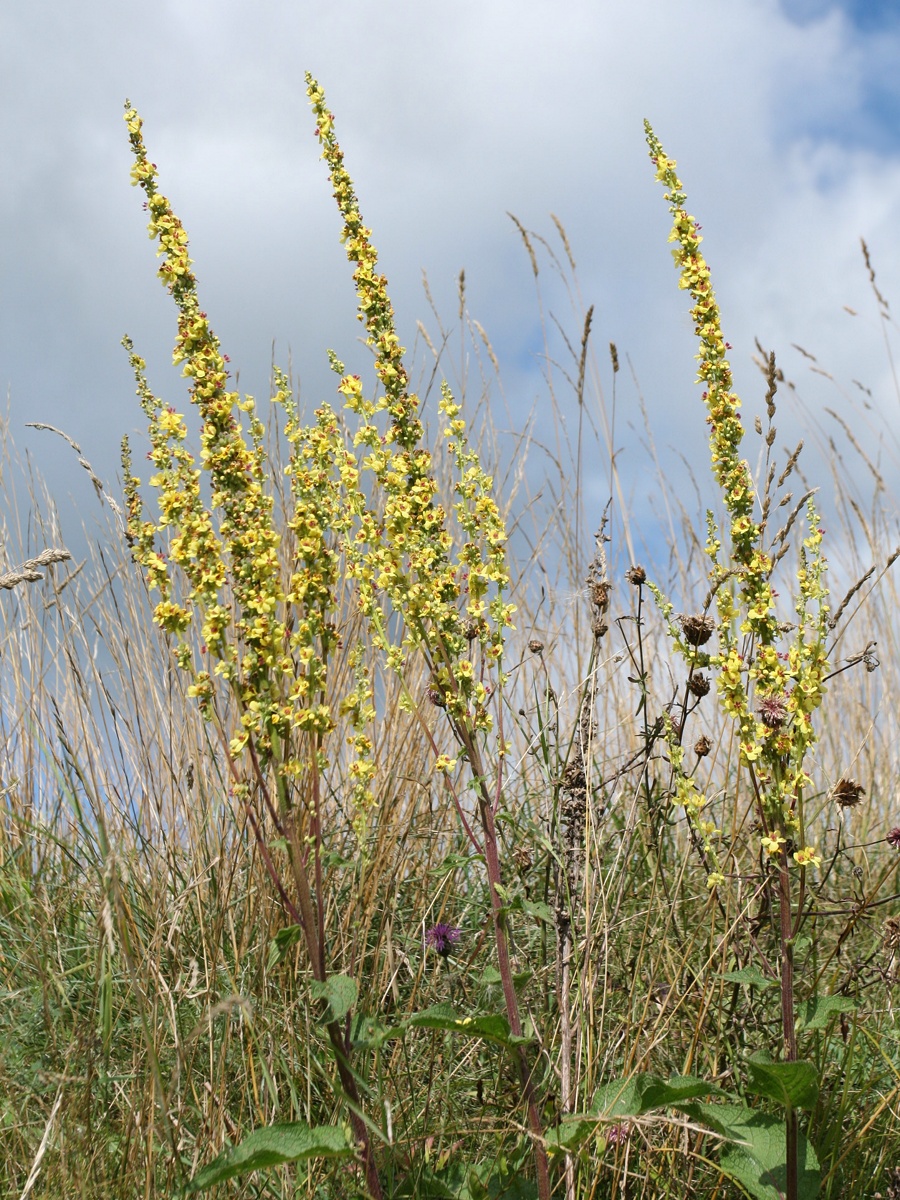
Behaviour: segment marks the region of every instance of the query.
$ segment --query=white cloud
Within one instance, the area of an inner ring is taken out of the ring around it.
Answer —
[[[805,345],[838,378],[864,381],[878,405],[895,405],[878,331],[842,312],[845,304],[871,314],[858,237],[869,240],[887,297],[899,296],[900,165],[897,150],[872,138],[872,76],[893,70],[887,40],[863,34],[836,8],[792,21],[773,0],[615,2],[482,0],[445,6],[353,0],[331,8],[267,1],[248,6],[203,2],[121,6],[95,0],[76,9],[41,3],[19,6],[5,17],[0,153],[4,169],[0,381],[11,383],[13,424],[37,417],[67,428],[106,476],[114,473],[119,435],[141,423],[118,338],[127,329],[148,357],[157,387],[181,394],[165,369],[173,322],[154,270],[137,193],[126,187],[129,164],[120,106],[126,94],[139,106],[162,182],[189,230],[205,303],[246,388],[264,392],[273,336],[284,358],[289,344],[312,400],[333,387],[323,359],[326,345],[351,360],[356,333],[349,271],[305,102],[303,71],[309,67],[325,85],[367,221],[372,225],[404,331],[428,316],[419,278],[425,268],[441,310],[452,319],[458,270],[466,267],[469,303],[500,353],[513,420],[524,419],[541,387],[531,356],[541,343],[530,269],[506,210],[552,241],[551,210],[565,222],[586,302],[594,302],[598,363],[608,383],[605,346],[611,339],[631,357],[671,479],[684,477],[670,443],[703,472],[705,435],[699,397],[692,385],[694,341],[666,246],[667,216],[642,140],[642,119],[649,116],[678,165],[704,233],[740,386],[754,409],[763,391],[750,361],[754,334],[775,349],[792,378],[807,368],[790,343]],[[620,460],[640,510],[646,479],[636,433]],[[642,425],[625,370],[618,379],[618,432]],[[85,486],[73,466],[42,442],[39,451],[68,488]],[[546,271],[551,307],[565,309],[563,292]],[[802,382],[820,407],[817,376]]]

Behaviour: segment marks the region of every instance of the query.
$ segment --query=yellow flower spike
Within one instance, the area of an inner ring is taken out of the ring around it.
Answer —
[[[699,344],[697,362],[710,431],[710,463],[727,511],[729,540],[727,552],[713,516],[708,516],[706,550],[711,562],[718,622],[718,651],[709,653],[708,664],[717,674],[718,693],[724,711],[737,723],[742,761],[754,774],[766,824],[771,828],[784,808],[802,810],[802,794],[810,779],[801,764],[816,740],[808,714],[821,704],[827,667],[825,651],[828,607],[821,530],[812,500],[807,505],[808,534],[801,544],[796,597],[797,627],[785,654],[770,578],[774,563],[762,544],[763,533],[755,516],[756,496],[750,466],[738,453],[744,432],[721,324],[721,316],[702,251],[698,225],[686,208],[686,197],[673,160],[667,156],[649,124],[644,125],[657,179],[664,184],[672,221],[670,240],[681,286],[692,298],[691,314]],[[673,744],[679,737],[670,726],[667,731],[676,794],[691,814],[690,786],[679,774],[682,769]],[[692,664],[697,648],[685,645],[671,619],[671,607],[656,589],[653,593],[680,653]],[[798,866],[806,865],[817,857],[809,846],[793,857]],[[759,700],[769,700],[768,725],[755,718]]]

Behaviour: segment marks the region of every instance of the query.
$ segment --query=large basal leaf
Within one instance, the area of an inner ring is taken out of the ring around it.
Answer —
[[[786,1150],[784,1121],[775,1116],[738,1105],[696,1103],[684,1106],[684,1110],[693,1120],[709,1128],[728,1140],[718,1156],[720,1169],[744,1187],[755,1200],[782,1200],[786,1192]],[[798,1200],[815,1200],[820,1190],[821,1174],[815,1152],[802,1132],[798,1133]]]
[[[591,1114],[608,1117],[637,1117],[655,1109],[676,1106],[702,1096],[727,1094],[716,1086],[696,1077],[688,1076],[674,1076],[666,1080],[651,1074],[637,1074],[625,1080],[610,1081],[596,1092],[590,1107]]]
[[[234,1177],[253,1171],[311,1158],[340,1158],[353,1156],[354,1149],[343,1129],[332,1126],[311,1127],[302,1121],[257,1129],[246,1136],[239,1144],[224,1151],[211,1163],[199,1171],[184,1189],[183,1196],[195,1194]]]

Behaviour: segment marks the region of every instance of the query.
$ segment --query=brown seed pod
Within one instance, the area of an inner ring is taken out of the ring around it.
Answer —
[[[831,794],[832,799],[842,808],[851,808],[857,806],[866,792],[865,788],[856,781],[842,777],[834,787]]]
[[[693,673],[687,681],[687,689],[695,696],[701,698],[708,694],[710,690],[710,682],[709,677],[701,673]]]
[[[699,614],[694,615],[681,615],[678,619],[687,642],[694,646],[703,646],[710,638],[715,628],[715,623],[712,618]]]

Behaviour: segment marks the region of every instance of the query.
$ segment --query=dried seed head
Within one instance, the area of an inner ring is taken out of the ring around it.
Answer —
[[[533,861],[531,856],[527,849],[520,847],[513,851],[513,859],[518,870],[524,874],[531,868]]]
[[[855,781],[842,777],[832,790],[832,798],[841,808],[851,808],[858,805],[867,790]]]
[[[758,708],[760,718],[764,725],[771,729],[778,729],[783,725],[788,713],[786,698],[782,695],[770,695],[762,698]]]
[[[699,614],[694,615],[681,615],[678,619],[683,631],[686,641],[692,646],[703,646],[710,638],[715,628],[715,623],[712,618]]]
[[[891,830],[885,839],[891,847],[894,848],[900,847],[900,826],[891,829]]]
[[[567,790],[571,791],[584,789],[586,785],[586,778],[583,765],[578,761],[572,761],[566,765],[563,775],[563,781],[562,786]]]
[[[427,696],[432,705],[439,708],[446,708],[446,701],[442,692],[439,687],[433,685],[428,689]]]
[[[687,687],[690,693],[697,697],[704,697],[710,692],[710,681],[708,677],[701,673],[693,673],[687,681]]]
[[[544,648],[544,643],[533,637],[527,644],[530,652],[537,655],[541,655]]]
[[[590,602],[602,611],[607,611],[611,586],[607,580],[595,580],[589,584]]]
[[[900,1200],[900,1167],[895,1167],[888,1171],[885,1181],[887,1185],[887,1191],[883,1193],[879,1191],[874,1194],[873,1200]]]
[[[885,922],[883,929],[883,945],[886,950],[894,952],[900,949],[900,918],[894,917],[890,917]]]
[[[635,586],[641,586],[646,580],[646,571],[641,565],[635,565],[625,572],[625,580]]]
[[[479,624],[476,620],[469,618],[463,624],[462,631],[467,640],[471,643],[478,637],[480,631]]]
[[[706,736],[701,736],[695,743],[693,749],[698,758],[702,758],[708,755],[711,748],[711,744],[709,740]]]

